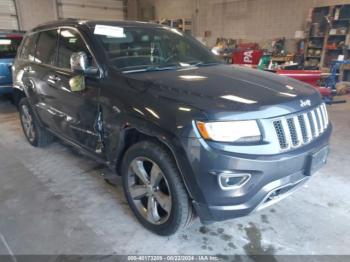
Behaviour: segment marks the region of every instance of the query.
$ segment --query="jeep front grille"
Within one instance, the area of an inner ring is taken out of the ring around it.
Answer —
[[[325,104],[324,103],[310,111],[295,115],[291,116],[287,116],[273,120],[273,124],[278,140],[281,149],[286,150],[292,148],[296,148],[308,143],[319,136],[325,131],[328,126],[329,121]]]

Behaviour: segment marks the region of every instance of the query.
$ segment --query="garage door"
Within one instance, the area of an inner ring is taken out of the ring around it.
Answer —
[[[119,20],[124,20],[124,0],[98,0],[100,1],[92,0],[58,0],[58,14],[59,18],[73,18],[88,19]]]
[[[0,0],[0,30],[5,29],[18,30],[18,20],[16,11],[15,0]]]

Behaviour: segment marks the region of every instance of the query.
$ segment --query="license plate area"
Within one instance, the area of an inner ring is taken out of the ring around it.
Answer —
[[[328,145],[320,150],[310,155],[307,162],[305,172],[304,174],[307,176],[311,176],[313,174],[322,167],[326,163],[328,155],[329,149]]]

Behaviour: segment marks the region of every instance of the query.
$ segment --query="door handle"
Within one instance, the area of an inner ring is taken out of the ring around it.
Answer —
[[[50,80],[54,82],[57,82],[61,80],[61,78],[59,76],[55,75],[50,75],[48,76],[49,80]]]
[[[33,72],[32,67],[30,66],[26,66],[22,69],[26,72]]]

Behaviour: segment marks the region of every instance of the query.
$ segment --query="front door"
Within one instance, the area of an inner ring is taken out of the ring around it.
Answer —
[[[86,53],[91,64],[94,65],[95,63],[88,49],[86,44],[79,33],[75,29],[65,28],[61,28],[59,32],[58,43],[58,52],[56,69],[54,73],[49,77],[56,89],[59,97],[59,105],[57,109],[61,112],[59,122],[61,135],[89,150],[95,152],[100,153],[99,132],[97,126],[97,120],[99,116],[99,89],[97,85],[100,80],[92,77],[86,77],[82,74],[73,72],[70,68],[70,57],[72,53],[82,51]]]

